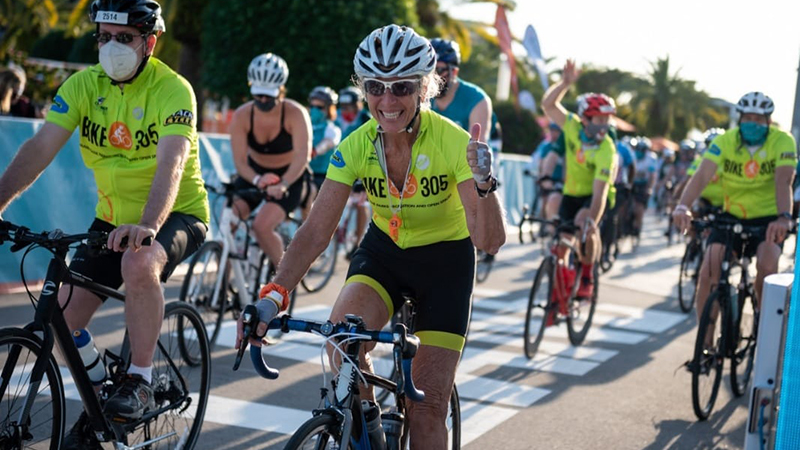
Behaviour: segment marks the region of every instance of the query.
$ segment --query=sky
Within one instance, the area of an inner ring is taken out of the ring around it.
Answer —
[[[547,65],[548,72],[560,69],[566,58],[571,58],[582,64],[620,69],[643,75],[650,71],[650,62],[668,55],[672,74],[678,71],[680,78],[697,81],[697,87],[711,95],[734,103],[746,92],[759,90],[773,98],[776,108],[772,118],[788,131],[791,125],[800,55],[800,0],[678,0],[660,1],[646,0],[566,1],[516,0],[517,8],[507,14],[512,33],[521,39],[528,24],[533,25],[538,35],[543,56],[556,59]],[[441,7],[453,18],[493,23],[496,6],[490,3],[460,4],[453,0],[440,0]]]

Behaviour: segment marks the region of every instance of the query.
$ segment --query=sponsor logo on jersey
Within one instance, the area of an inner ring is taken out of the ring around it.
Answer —
[[[417,157],[416,161],[416,165],[418,169],[423,170],[427,169],[429,167],[430,161],[429,157],[427,155],[421,154]]]
[[[98,97],[94,105],[96,109],[98,109],[104,113],[108,110],[108,107],[104,106],[103,107],[104,100],[105,102],[105,97]]]
[[[53,105],[52,105],[50,110],[56,113],[64,114],[69,111],[69,106],[66,102],[60,95],[56,95],[53,101]]]
[[[144,111],[142,107],[135,107],[132,113],[134,117],[138,120],[140,120],[142,119],[144,115]]]
[[[403,192],[403,198],[405,199],[413,197],[417,191],[418,185],[416,177],[412,174],[410,174],[405,184]],[[389,191],[394,198],[400,198],[400,194],[393,182],[391,182]]]
[[[336,149],[330,159],[330,164],[338,168],[343,168],[347,165],[346,164],[340,151]]]
[[[713,142],[711,146],[708,150],[709,153],[713,155],[718,156],[721,154],[721,149],[714,143]]]
[[[194,117],[192,112],[188,110],[182,109],[177,111],[165,119],[164,124],[166,126],[174,124],[180,124],[190,126],[193,124]]]
[[[780,155],[780,159],[794,159],[795,157],[795,153],[793,152],[785,152]]]
[[[576,154],[576,161],[581,164],[584,164],[586,161],[586,154],[583,148],[581,148]]]
[[[133,142],[131,133],[127,126],[122,122],[115,122],[111,124],[109,131],[109,142],[115,147],[126,150],[131,150]]]

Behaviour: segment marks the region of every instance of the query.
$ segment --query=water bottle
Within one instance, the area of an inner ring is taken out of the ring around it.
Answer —
[[[361,403],[362,409],[366,422],[366,426],[370,442],[371,449],[382,450],[386,449],[386,440],[381,423],[380,409],[373,402],[366,400],[362,400]]]
[[[385,413],[381,414],[381,420],[383,429],[385,434],[386,444],[386,450],[400,450],[401,440],[403,432],[403,427],[404,417],[402,413],[395,411]]]
[[[100,385],[106,380],[106,368],[102,359],[95,345],[90,333],[84,329],[80,329],[73,332],[73,337],[77,348],[90,379],[94,385]]]

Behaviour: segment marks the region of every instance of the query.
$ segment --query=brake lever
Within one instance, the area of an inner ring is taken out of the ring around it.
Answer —
[[[258,322],[258,312],[255,305],[250,304],[245,307],[242,313],[243,327],[243,338],[236,356],[233,371],[237,371],[241,363],[244,354],[249,342],[249,339],[254,332]]]

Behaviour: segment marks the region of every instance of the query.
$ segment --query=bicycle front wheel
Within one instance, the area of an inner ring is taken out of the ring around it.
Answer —
[[[461,441],[461,420],[460,399],[455,382],[451,394],[446,422],[448,430],[450,445],[450,450],[459,450]]]
[[[305,290],[310,293],[319,291],[328,283],[334,273],[339,247],[337,236],[334,235],[329,244],[326,248],[312,264],[305,276],[301,279],[301,283]]]
[[[35,394],[29,415],[22,426],[18,422],[20,413],[25,405],[26,398],[31,386],[34,364],[41,355],[41,340],[34,334],[26,330],[10,328],[0,330],[0,362],[2,369],[0,376],[0,449],[16,449],[59,450],[65,426],[65,405],[63,385],[59,370],[53,355],[49,357],[38,389]]]
[[[744,395],[753,371],[759,313],[755,306],[755,302],[749,290],[739,290],[738,301],[738,324],[732,324],[738,327],[738,335],[731,361],[731,379],[732,391],[737,398]]]
[[[210,345],[214,345],[219,334],[227,302],[228,288],[227,290],[228,276],[227,270],[223,277],[219,287],[214,289],[220,268],[223,248],[218,241],[206,241],[193,256],[189,264],[188,271],[181,288],[179,300],[194,306],[206,327]]]
[[[570,299],[569,304],[569,312],[567,318],[567,326],[569,339],[572,345],[577,346],[583,343],[590,328],[597,303],[599,288],[599,275],[598,264],[594,264],[593,269],[594,289],[590,298],[579,298],[573,295]],[[579,266],[576,273],[581,274],[581,269]],[[580,282],[576,278],[576,284]]]
[[[154,439],[163,438],[147,446],[150,450],[167,449],[192,449],[196,444],[202,425],[208,400],[211,365],[206,329],[198,314],[192,306],[181,302],[173,302],[166,305],[164,318],[152,367],[152,387],[157,409],[167,408],[162,413],[154,417],[129,425],[128,445],[135,446]]]
[[[695,415],[702,421],[708,418],[716,400],[721,382],[724,357],[723,325],[726,320],[727,311],[721,307],[722,300],[718,291],[714,291],[709,297],[706,303],[699,323],[693,359],[689,366],[692,373],[692,402]]]
[[[554,258],[546,257],[537,271],[530,291],[524,331],[524,351],[527,358],[532,359],[536,353],[543,337],[547,322],[553,320],[556,312],[553,304]]]
[[[340,424],[333,415],[323,413],[306,421],[291,437],[284,448],[286,450],[301,450],[305,449],[314,450],[335,450],[342,449]],[[345,448],[352,449],[353,445],[349,445]]]
[[[699,243],[695,238],[687,244],[680,266],[678,289],[678,295],[679,305],[682,311],[687,313],[691,311],[695,300],[695,292],[701,251]]]

